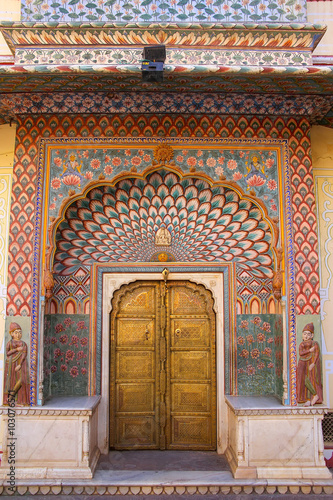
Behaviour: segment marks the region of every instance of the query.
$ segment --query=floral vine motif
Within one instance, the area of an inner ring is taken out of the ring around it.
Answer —
[[[234,22],[306,22],[306,8],[303,2],[296,0],[280,0],[275,3],[268,0],[243,0],[239,3],[232,2],[232,0],[210,0],[196,3],[191,0],[174,0],[158,2],[153,0],[136,0],[132,3],[125,0],[109,0],[105,2],[94,2],[86,0],[64,0],[60,3],[55,3],[50,0],[23,0],[21,9],[22,21],[45,22],[46,20],[54,22],[77,22],[81,23],[104,22],[131,23],[135,22],[142,23],[198,23],[207,22],[211,23]],[[103,61],[102,54],[99,59]]]
[[[272,332],[270,323],[263,320],[259,316],[255,316],[252,320],[241,320],[239,327],[237,338],[238,354],[238,382],[239,388],[242,393],[246,391],[252,394],[264,394],[275,393],[276,389],[276,377],[281,377],[282,371],[281,367],[282,357],[282,335],[277,336]]]
[[[170,164],[182,170],[191,172],[200,171],[204,172],[214,179],[231,182],[236,182],[244,191],[263,200],[267,207],[270,218],[278,212],[278,189],[277,178],[278,162],[275,150],[254,150],[245,146],[243,150],[215,146],[210,149],[201,147],[188,149],[186,147],[173,149],[173,143],[169,142],[152,146],[144,144],[140,147],[130,147],[126,144],[111,148],[106,145],[97,148],[85,145],[80,149],[71,147],[64,149],[52,149],[51,158],[51,183],[49,211],[52,215],[57,213],[64,198],[84,188],[90,180],[101,180],[101,175],[108,179],[125,171],[140,172],[153,164]],[[266,173],[267,177],[257,179],[256,175],[248,171],[252,168],[257,172],[256,165]],[[63,177],[62,170],[66,168],[65,175],[75,168],[75,173],[71,172],[75,179],[70,175]],[[76,175],[79,167],[81,179]],[[256,184],[252,188],[248,182]],[[254,155],[258,160],[255,165]]]
[[[329,296],[328,291],[332,281],[333,274],[329,264],[329,260],[332,253],[330,249],[333,237],[333,223],[331,222],[332,218],[333,210],[333,202],[329,200],[333,200],[333,191],[332,186],[326,179],[322,185],[321,190],[324,196],[331,199],[326,199],[324,203],[324,210],[322,214],[322,218],[325,222],[325,246],[324,244],[325,253],[324,266],[328,276],[326,283],[326,288],[322,287],[323,294],[321,298],[322,310],[322,319],[324,319],[327,314],[324,307],[325,302],[329,300]]]

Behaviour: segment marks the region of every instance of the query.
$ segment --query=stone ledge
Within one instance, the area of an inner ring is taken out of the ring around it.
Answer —
[[[317,405],[313,407],[295,406],[285,406],[276,398],[268,396],[267,397],[263,396],[226,396],[226,401],[229,407],[233,410],[234,414],[238,416],[283,415],[324,415],[328,409],[325,405]]]
[[[69,396],[67,397],[55,397],[46,402],[44,406],[22,406],[18,407],[0,406],[0,415],[7,415],[9,408],[14,411],[16,416],[20,415],[31,416],[91,416],[95,411],[98,406],[102,396],[73,397]]]

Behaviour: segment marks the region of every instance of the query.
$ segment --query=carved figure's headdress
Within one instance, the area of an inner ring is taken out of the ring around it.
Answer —
[[[314,327],[313,323],[308,323],[310,324],[306,324],[303,329],[303,331],[308,331],[312,333],[314,333]]]
[[[18,329],[22,329],[20,325],[18,323],[14,322],[10,323],[9,329],[9,333],[10,333]]]

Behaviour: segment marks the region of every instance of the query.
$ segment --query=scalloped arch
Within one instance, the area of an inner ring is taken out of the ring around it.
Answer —
[[[273,276],[274,247],[276,242],[276,227],[268,217],[265,207],[260,201],[243,193],[237,185],[225,182],[214,182],[205,174],[195,172],[185,174],[175,168],[158,165],[150,168],[142,173],[123,173],[111,182],[101,181],[87,187],[84,193],[64,203],[61,216],[56,220],[51,231],[50,240],[54,242],[54,248],[50,255],[50,263],[54,254],[53,268],[55,273],[66,275],[73,273],[80,266],[90,266],[95,262],[105,263],[120,262],[150,262],[158,252],[170,252],[178,262],[234,262],[252,275],[264,278]],[[171,246],[155,245],[155,234],[162,226],[171,234]]]

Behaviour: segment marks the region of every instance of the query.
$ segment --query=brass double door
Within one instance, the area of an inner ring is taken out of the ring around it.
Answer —
[[[216,450],[216,378],[215,355],[215,318],[211,294],[202,286],[185,281],[159,282],[142,281],[123,286],[116,292],[112,303],[111,324],[110,447],[117,449],[173,449]]]

